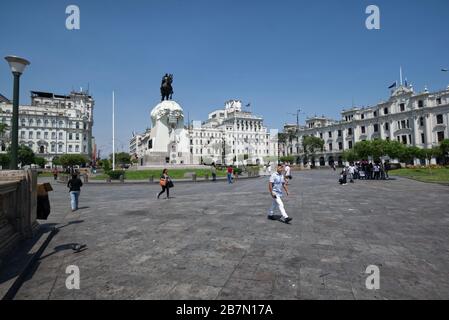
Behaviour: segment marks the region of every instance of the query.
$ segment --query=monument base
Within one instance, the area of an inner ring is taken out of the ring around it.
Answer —
[[[145,154],[143,166],[156,165],[163,165],[168,163],[169,157],[167,153],[160,152],[157,152],[146,155]]]

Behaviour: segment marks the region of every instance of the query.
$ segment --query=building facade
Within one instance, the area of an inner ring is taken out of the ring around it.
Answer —
[[[443,140],[449,138],[449,87],[445,90],[430,93],[427,89],[420,93],[415,93],[411,86],[401,86],[392,91],[390,98],[372,107],[361,108],[355,107],[341,112],[342,120],[337,121],[324,117],[314,117],[306,119],[306,125],[298,127],[289,125],[284,128],[284,133],[298,132],[293,139],[287,140],[282,148],[282,155],[292,155],[297,158],[297,162],[307,164],[303,154],[302,140],[306,136],[313,136],[321,138],[325,142],[323,151],[317,153],[311,164],[318,166],[332,165],[333,163],[343,165],[342,153],[346,150],[352,149],[355,144],[360,141],[378,139],[399,141],[404,144],[421,148],[430,148],[438,145]]]
[[[130,153],[140,160],[140,165],[162,164],[166,163],[175,164],[209,164],[213,163],[222,164],[262,164],[268,162],[270,157],[278,156],[272,152],[278,148],[272,145],[277,143],[277,135],[270,134],[263,123],[263,118],[243,110],[241,100],[229,100],[223,108],[210,113],[206,121],[198,122],[194,121],[191,125],[185,126],[182,108],[175,101],[165,101],[154,108],[151,113],[152,119],[152,127],[143,134],[134,134],[130,142]]]
[[[23,105],[19,106],[19,144],[25,145],[31,148],[36,155],[47,159],[47,166],[51,166],[54,158],[66,154],[80,154],[85,156],[90,160],[94,160],[95,144],[92,132],[94,123],[93,119],[94,101],[88,92],[77,92],[73,91],[68,95],[58,95],[54,93],[31,91],[31,105]],[[10,135],[12,116],[12,103],[5,98],[0,101],[0,123],[4,123],[8,126],[6,132],[0,138],[0,152],[5,152],[10,143]]]

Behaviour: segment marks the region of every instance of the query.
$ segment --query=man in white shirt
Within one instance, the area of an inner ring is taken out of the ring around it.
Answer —
[[[291,173],[291,168],[288,163],[287,163],[285,167],[285,177],[289,180],[293,179],[292,178]]]
[[[353,177],[354,178],[355,169],[354,164],[351,163],[348,168],[348,174],[350,181],[350,183],[354,183]]]
[[[278,165],[277,172],[273,173],[270,178],[269,183],[269,188],[270,194],[272,198],[272,205],[269,211],[268,219],[275,220],[274,215],[274,210],[277,206],[282,215],[280,221],[287,224],[292,220],[286,213],[282,199],[283,195],[283,189],[288,197],[288,191],[283,174],[284,167],[282,165]]]

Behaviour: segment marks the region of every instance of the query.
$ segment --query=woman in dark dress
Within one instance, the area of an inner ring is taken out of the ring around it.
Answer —
[[[158,194],[157,198],[159,199],[162,194],[166,192],[167,192],[167,194],[166,198],[168,199],[170,198],[169,194],[169,190],[172,186],[173,188],[173,183],[170,178],[168,174],[168,169],[164,169],[160,178],[160,184],[162,188],[162,191]]]

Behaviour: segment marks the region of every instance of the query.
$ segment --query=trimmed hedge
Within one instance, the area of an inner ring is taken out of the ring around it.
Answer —
[[[113,180],[119,180],[122,174],[125,179],[125,171],[121,170],[112,170],[105,173]]]

